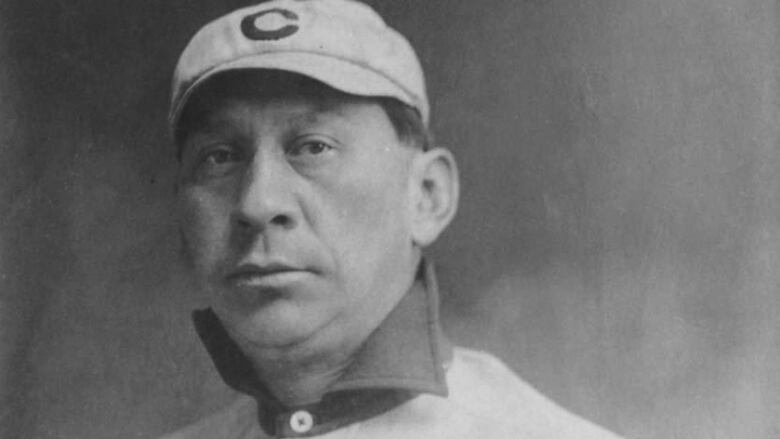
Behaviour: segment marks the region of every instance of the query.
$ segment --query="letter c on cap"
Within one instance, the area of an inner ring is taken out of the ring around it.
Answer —
[[[299,30],[299,26],[292,24],[288,24],[280,28],[270,30],[260,29],[256,23],[258,18],[262,17],[268,14],[278,14],[288,21],[299,21],[298,15],[288,10],[284,9],[274,8],[255,13],[247,16],[241,21],[241,32],[248,38],[254,40],[277,40],[291,36]]]

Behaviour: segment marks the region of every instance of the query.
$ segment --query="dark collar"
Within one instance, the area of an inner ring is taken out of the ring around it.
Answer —
[[[447,396],[447,388],[444,373],[445,364],[451,360],[452,348],[441,332],[438,313],[438,289],[432,264],[422,260],[415,283],[378,328],[371,334],[358,352],[349,368],[329,388],[319,403],[300,407],[286,407],[271,394],[254,372],[250,361],[232,340],[212,309],[194,311],[193,317],[197,331],[224,381],[235,390],[252,396],[258,401],[258,418],[261,426],[268,435],[297,437],[323,434],[346,425],[379,415],[422,393]],[[301,415],[301,411],[310,414],[314,422],[313,427],[304,433],[299,433],[291,426]]]

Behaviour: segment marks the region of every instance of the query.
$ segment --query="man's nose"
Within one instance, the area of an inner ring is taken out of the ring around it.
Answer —
[[[262,231],[270,227],[289,229],[295,227],[299,219],[295,207],[295,200],[291,178],[291,171],[286,161],[281,158],[268,154],[258,154],[253,159],[242,177],[232,218],[234,225],[241,229],[257,231]]]

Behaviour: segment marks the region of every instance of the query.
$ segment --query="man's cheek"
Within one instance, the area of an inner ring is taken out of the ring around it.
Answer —
[[[209,266],[214,265],[224,251],[227,244],[228,229],[228,219],[224,210],[214,203],[207,202],[208,198],[198,197],[190,197],[182,201],[181,208],[180,227],[182,231],[182,238],[188,257],[199,271],[209,270]]]
[[[387,243],[388,237],[392,236],[391,230],[397,228],[397,209],[392,200],[381,192],[364,188],[355,191],[345,200],[339,211],[338,225],[342,243],[352,254],[346,256],[354,258],[366,260],[376,258]]]

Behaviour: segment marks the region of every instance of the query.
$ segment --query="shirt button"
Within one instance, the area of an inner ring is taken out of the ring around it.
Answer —
[[[312,415],[309,412],[302,410],[293,413],[291,416],[289,421],[291,429],[295,432],[300,434],[309,432],[312,428],[314,424],[314,420]]]

